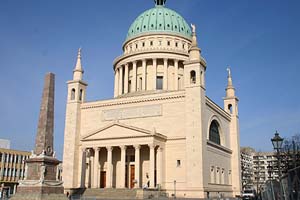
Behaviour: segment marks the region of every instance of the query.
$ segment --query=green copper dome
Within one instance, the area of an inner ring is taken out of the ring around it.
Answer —
[[[136,19],[130,27],[127,36],[127,40],[140,35],[150,33],[167,33],[179,35],[189,38],[193,37],[192,36],[192,32],[190,27],[187,23],[183,17],[176,12],[172,10],[165,7],[164,6],[165,1],[161,2],[158,0],[155,7],[144,12],[139,16]]]

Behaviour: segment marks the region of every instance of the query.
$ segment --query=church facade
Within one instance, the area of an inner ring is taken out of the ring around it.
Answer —
[[[231,72],[229,68],[228,81],[223,109],[206,96],[205,78],[206,62],[197,43],[196,29],[195,25],[189,26],[182,16],[165,6],[166,0],[156,0],[156,6],[139,15],[129,29],[126,40],[123,45],[123,54],[115,59],[113,64],[114,76],[114,98],[107,100],[86,102],[85,96],[88,84],[83,80],[83,69],[81,63],[81,53],[79,49],[77,61],[73,74],[73,80],[68,82],[68,92],[66,112],[63,164],[63,178],[65,190],[71,192],[80,188],[147,188],[164,190],[171,196],[176,188],[176,197],[200,198],[224,195],[230,197],[240,194],[241,189],[240,180],[240,166],[238,100],[232,82]]]

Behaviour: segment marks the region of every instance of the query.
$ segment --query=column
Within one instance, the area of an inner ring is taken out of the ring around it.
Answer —
[[[112,153],[113,147],[109,146],[110,147],[106,147],[107,151],[107,170],[106,177],[107,175],[106,180],[106,187],[108,188],[112,188],[112,182],[113,174],[112,169],[113,171],[112,164]]]
[[[135,151],[135,180],[137,181],[135,185],[135,188],[139,188],[141,187],[140,180],[140,150],[141,146],[140,145],[136,145],[135,147],[134,145]]]
[[[115,71],[115,86],[114,91],[115,89],[114,93],[114,97],[117,97],[119,93],[119,89],[118,91],[119,85],[119,71],[117,68]]]
[[[133,72],[132,87],[133,87],[132,90],[134,92],[138,91],[137,90],[137,61],[133,61]]]
[[[156,90],[157,86],[156,85],[157,71],[157,59],[153,59],[153,90]]]
[[[174,75],[175,80],[174,84],[175,82],[174,88],[175,86],[174,90],[178,90],[179,89],[178,86],[178,60],[175,59],[174,61],[175,73],[175,77]]]
[[[129,69],[129,65],[128,62],[125,66],[125,70],[124,85],[124,92],[125,94],[128,93],[129,89],[128,88],[128,80],[129,74],[128,73]]]
[[[121,150],[121,176],[120,174],[121,178],[120,176],[121,179],[120,188],[125,188],[125,176],[126,170],[125,172],[126,168],[126,146],[120,146]]]
[[[93,180],[94,180],[93,184],[93,188],[98,188],[99,186],[99,148],[94,148],[94,162],[93,160],[94,166],[94,171],[93,169],[94,173]]]
[[[154,182],[155,165],[155,145],[153,144],[149,144],[151,145],[147,145],[149,146],[150,159],[149,163],[150,162],[149,172],[150,184],[150,188],[154,188],[155,187]]]
[[[144,90],[145,92],[146,88],[146,59],[145,59],[143,60],[142,61],[142,90]]]
[[[161,187],[162,185],[162,178],[163,170],[162,172],[163,168],[163,148],[161,147],[159,147],[157,151],[157,172],[156,170],[157,174],[157,185],[158,183]]]
[[[168,88],[168,59],[164,59],[164,70],[163,85],[163,90],[167,90]]]
[[[86,149],[84,148],[82,148],[81,151],[82,156],[81,161],[82,159],[81,163],[82,161],[81,166],[81,181],[80,186],[81,188],[85,188],[86,176]]]
[[[123,66],[119,66],[119,88],[118,86],[119,95],[122,95],[123,93]]]

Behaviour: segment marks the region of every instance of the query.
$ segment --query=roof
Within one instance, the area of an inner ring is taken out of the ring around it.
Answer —
[[[171,9],[167,8],[163,5],[156,5],[155,7],[148,10],[139,15],[132,24],[129,29],[126,40],[133,39],[131,38],[137,37],[144,34],[155,33],[163,33],[179,35],[187,38],[191,40],[192,32],[190,27],[183,17],[179,14]]]

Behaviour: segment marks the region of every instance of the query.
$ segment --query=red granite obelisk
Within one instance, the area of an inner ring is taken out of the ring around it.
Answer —
[[[19,186],[16,194],[12,198],[12,200],[24,200],[22,199],[31,200],[37,200],[41,199],[46,200],[51,199],[60,200],[64,200],[68,198],[63,194],[63,189],[62,182],[58,179],[57,174],[57,165],[61,162],[55,158],[55,154],[53,150],[53,141],[54,119],[54,102],[55,80],[55,76],[53,73],[49,73],[45,76],[45,80],[40,111],[38,126],[35,144],[35,148],[30,157],[26,162],[26,171],[25,180],[19,182]]]

